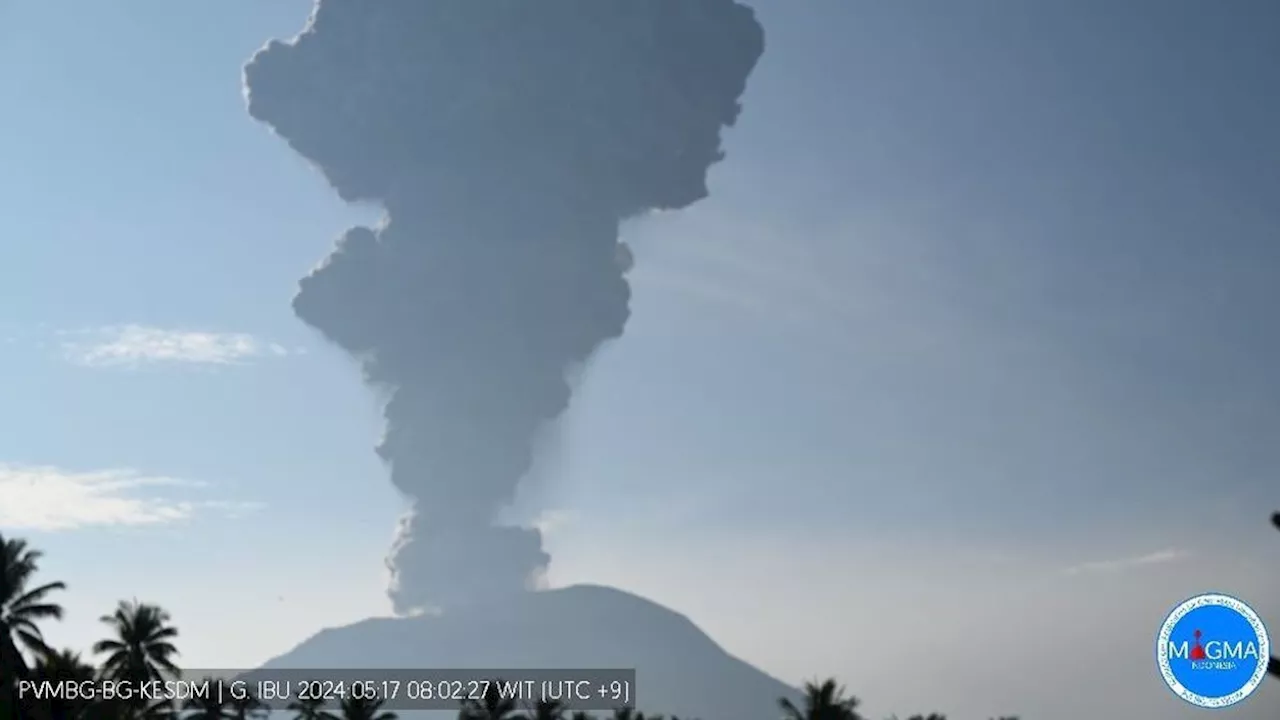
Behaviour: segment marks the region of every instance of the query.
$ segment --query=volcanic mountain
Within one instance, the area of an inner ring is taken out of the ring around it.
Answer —
[[[604,586],[580,585],[560,589],[529,593],[434,615],[367,619],[347,626],[323,630],[289,652],[266,663],[263,669],[406,668],[635,668],[637,672],[637,709],[649,714],[674,715],[692,720],[773,720],[779,716],[778,698],[797,698],[798,691],[726,652],[682,614],[632,594]]]

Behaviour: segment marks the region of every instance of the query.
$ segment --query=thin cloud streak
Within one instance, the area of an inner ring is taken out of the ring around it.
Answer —
[[[226,333],[169,329],[130,324],[68,334],[85,335],[85,340],[64,342],[62,346],[66,359],[87,367],[132,367],[156,363],[210,365],[232,365],[263,357],[287,355],[291,352],[280,344],[265,342],[247,333]]]
[[[257,503],[226,501],[200,501],[164,495],[162,488],[191,490],[206,487],[203,482],[160,476],[146,476],[128,468],[78,472],[50,466],[24,466],[0,464],[0,528],[51,532],[73,530],[87,527],[163,525],[187,521],[201,511],[214,511],[233,518],[261,508]]]
[[[1082,563],[1064,569],[1063,573],[1069,575],[1076,575],[1088,573],[1114,573],[1147,566],[1170,563],[1184,559],[1188,554],[1183,551],[1175,549],[1166,549],[1138,556]]]

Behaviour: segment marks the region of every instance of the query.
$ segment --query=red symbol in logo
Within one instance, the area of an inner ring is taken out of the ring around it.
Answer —
[[[1194,631],[1195,643],[1189,654],[1189,658],[1192,660],[1202,660],[1206,659],[1206,654],[1200,640],[1202,635],[1201,631],[1198,629]]]

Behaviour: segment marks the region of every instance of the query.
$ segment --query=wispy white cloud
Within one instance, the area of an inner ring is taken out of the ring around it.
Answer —
[[[205,487],[205,483],[163,476],[147,476],[130,469],[114,469],[79,472],[48,466],[21,466],[0,464],[0,527],[7,529],[58,531],[94,526],[133,526],[166,524],[184,521],[203,511],[212,511],[235,517],[260,508],[256,503],[222,501],[203,501],[174,497],[176,490],[189,491]]]
[[[1143,555],[1082,563],[1064,569],[1064,574],[1075,575],[1086,573],[1114,573],[1136,568],[1173,562],[1184,559],[1188,555],[1184,551],[1173,549],[1166,549]]]
[[[168,329],[132,324],[59,334],[75,337],[62,343],[66,358],[78,364],[94,367],[131,367],[151,363],[169,363],[219,365],[239,364],[259,357],[288,355],[291,351],[280,344],[265,342],[249,334]]]

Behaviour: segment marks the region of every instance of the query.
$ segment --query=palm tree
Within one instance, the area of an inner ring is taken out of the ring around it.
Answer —
[[[229,720],[233,717],[226,698],[222,697],[221,693],[213,690],[220,680],[210,677],[206,677],[202,681],[212,689],[202,697],[193,697],[186,700],[182,706],[182,710],[187,713],[183,720]]]
[[[458,716],[459,720],[506,720],[517,711],[516,701],[505,696],[499,691],[503,681],[499,679],[489,682],[483,697],[479,700],[468,699],[463,702]]]
[[[135,601],[121,601],[113,614],[101,617],[101,621],[111,627],[114,637],[99,641],[93,645],[93,653],[108,655],[102,665],[101,675],[109,679],[128,682],[135,685],[163,679],[167,675],[173,678],[181,673],[171,659],[179,653],[171,641],[178,636],[178,630],[169,624],[170,616],[160,607]],[[119,703],[119,712],[132,720],[153,720],[171,715],[171,703],[163,702],[146,705],[144,700],[136,699]]]
[[[44,680],[69,680],[79,682],[93,679],[96,673],[94,666],[83,661],[80,653],[70,649],[65,649],[57,651],[50,649],[39,657],[32,671],[33,677]]]
[[[342,700],[340,706],[341,720],[397,720],[398,715],[389,711],[381,710],[384,701],[376,699],[369,699],[348,697]]]
[[[0,717],[16,717],[18,701],[14,679],[28,677],[31,670],[21,651],[20,645],[40,656],[49,652],[37,623],[41,620],[62,618],[62,606],[47,601],[47,596],[53,591],[65,589],[65,584],[57,582],[31,587],[32,580],[39,568],[40,552],[29,548],[24,540],[7,539],[0,535]],[[30,708],[32,712],[44,718],[42,708]]]
[[[294,720],[340,720],[336,715],[324,709],[325,699],[312,696],[304,700],[296,700],[288,705],[286,709],[296,713]]]
[[[819,684],[815,681],[806,683],[805,688],[804,709],[799,708],[787,698],[779,698],[779,705],[783,711],[785,720],[865,720],[856,710],[860,702],[855,696],[844,697],[844,686],[839,686],[832,677]]]
[[[178,630],[169,624],[170,614],[157,606],[133,601],[121,601],[113,614],[101,617],[101,621],[112,628],[115,637],[97,642],[92,648],[95,653],[109,655],[103,663],[103,673],[107,678],[140,682],[162,679],[165,674],[173,676],[180,672],[171,659],[180,653],[170,641],[178,636]]]
[[[92,681],[95,674],[95,668],[81,660],[80,654],[70,650],[55,651],[46,650],[36,661],[30,672],[33,679],[39,681],[45,680],[54,682],[65,681],[77,682]],[[93,701],[85,699],[70,699],[60,696],[44,701],[40,701],[41,708],[47,717],[69,720],[83,718]],[[28,710],[34,710],[36,701],[28,705]]]
[[[269,711],[269,706],[247,692],[231,699],[229,717],[235,720],[248,720],[261,717]]]
[[[54,582],[30,588],[32,579],[39,568],[39,561],[44,553],[30,548],[22,539],[7,539],[0,535],[0,676],[8,678],[26,674],[30,670],[19,649],[20,644],[40,657],[49,652],[36,621],[48,619],[62,619],[62,609],[60,605],[46,601],[46,597],[53,591],[66,589],[63,582]]]

